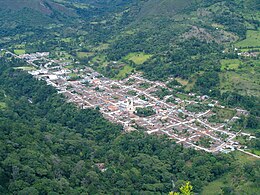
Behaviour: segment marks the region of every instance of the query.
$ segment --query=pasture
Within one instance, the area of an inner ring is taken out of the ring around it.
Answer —
[[[125,60],[132,61],[136,64],[138,65],[142,64],[149,59],[152,55],[143,53],[143,52],[139,53],[130,53],[126,56],[124,58]]]
[[[15,49],[14,52],[16,55],[21,55],[26,53],[24,49]]]
[[[260,46],[260,30],[257,31],[253,30],[248,30],[246,35],[246,39],[243,40],[235,44],[236,47],[243,48],[251,47],[252,48],[259,48]]]
[[[133,69],[134,68],[128,65],[126,65],[119,71],[118,75],[116,75],[115,79],[121,79],[126,78],[129,73],[131,73],[131,72]]]
[[[221,68],[222,72],[224,70],[237,70],[242,63],[239,59],[223,59],[225,60],[221,60]]]

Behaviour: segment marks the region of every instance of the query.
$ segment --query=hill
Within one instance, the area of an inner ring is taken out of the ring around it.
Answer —
[[[50,0],[34,0],[30,1],[24,0],[11,0],[7,1],[3,0],[0,0],[0,7],[3,11],[5,9],[13,11],[19,11],[25,8],[31,9],[35,11],[39,12],[45,15],[50,15],[54,13],[55,11],[60,12],[66,14],[72,14],[72,10],[71,10],[67,8],[63,5],[59,3],[54,2]]]
[[[5,30],[7,35],[9,31],[11,31],[17,27],[23,28],[28,27],[44,27],[50,24],[56,24],[66,20],[68,17],[73,19],[77,16],[73,9],[67,7],[62,4],[54,2],[50,0],[35,0],[31,1],[21,0],[12,0],[8,1],[0,0],[0,11],[1,19],[0,24],[3,32]]]

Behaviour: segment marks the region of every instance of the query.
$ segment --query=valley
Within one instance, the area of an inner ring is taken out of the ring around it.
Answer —
[[[6,55],[11,55],[17,58],[26,60],[28,64],[32,65],[37,69],[28,72],[40,80],[45,80],[47,84],[54,87],[71,102],[83,109],[92,108],[97,109],[103,114],[105,118],[111,121],[122,125],[127,133],[139,129],[149,134],[165,135],[186,147],[191,147],[213,153],[220,152],[227,153],[236,149],[243,151],[245,147],[235,140],[238,136],[247,135],[249,140],[257,138],[232,128],[232,124],[236,122],[242,116],[248,115],[248,111],[237,108],[233,109],[226,108],[213,99],[206,95],[198,95],[194,93],[187,94],[188,98],[180,98],[186,95],[180,92],[173,92],[174,88],[181,87],[177,85],[172,89],[167,87],[167,83],[152,81],[143,78],[141,74],[136,73],[123,80],[117,81],[106,78],[102,75],[88,67],[77,69],[68,69],[69,64],[54,60],[49,59],[49,52],[42,53],[24,54],[18,56],[5,50]],[[219,112],[223,112],[228,109],[231,114],[223,117],[219,122],[215,119],[211,119],[217,116],[215,109]],[[157,91],[167,93],[162,97],[157,97]],[[247,154],[260,158],[259,156],[249,153]],[[36,65],[36,61],[45,62]],[[148,114],[148,110],[152,110],[152,114]],[[142,116],[138,112],[143,112]]]
[[[252,195],[260,194],[259,177],[260,135],[260,0],[71,0],[0,0],[0,194],[10,195],[105,194],[155,194],[184,195],[196,194],[209,195],[245,194]]]

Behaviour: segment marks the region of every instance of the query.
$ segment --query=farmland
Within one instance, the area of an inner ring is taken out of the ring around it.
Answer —
[[[242,62],[238,59],[224,59],[226,60],[221,60],[221,68],[222,72],[224,70],[234,70],[238,69],[238,68],[241,63]]]
[[[242,48],[259,48],[260,46],[260,30],[257,31],[253,30],[248,30],[246,35],[246,39],[241,41],[236,44],[237,47]]]
[[[229,91],[235,91],[238,93],[245,95],[259,95],[259,79],[252,75],[253,74],[247,73],[240,74],[233,72],[227,72],[229,73],[221,74],[220,76],[221,80],[220,89],[222,92]]]

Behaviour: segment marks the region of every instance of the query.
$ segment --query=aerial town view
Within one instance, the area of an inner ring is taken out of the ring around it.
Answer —
[[[158,91],[167,90],[171,91],[172,89],[162,82],[156,82],[150,81],[142,77],[141,73],[135,73],[123,80],[112,80],[105,77],[89,67],[82,69],[75,69],[67,68],[69,64],[48,58],[49,52],[26,54],[18,56],[8,51],[11,55],[25,60],[36,69],[27,71],[36,78],[46,81],[48,85],[51,85],[67,98],[68,102],[76,103],[81,109],[91,108],[95,108],[100,110],[104,117],[113,122],[123,125],[125,132],[138,130],[142,130],[150,134],[165,135],[186,147],[191,147],[213,153],[222,152],[227,153],[236,149],[253,156],[260,158],[260,157],[243,150],[246,146],[241,145],[235,138],[239,135],[248,136],[248,140],[256,138],[247,133],[232,131],[232,123],[239,119],[240,116],[249,114],[246,110],[238,109],[228,109],[206,95],[202,96],[198,96],[194,93],[188,93],[189,98],[185,98],[185,95],[177,91],[176,96],[171,95],[167,95],[163,97],[158,97]],[[211,121],[218,109],[227,109],[234,115],[220,122]],[[36,65],[35,61],[45,62]],[[180,87],[176,84],[175,88]],[[199,111],[195,109],[200,107]]]
[[[104,194],[145,195],[260,195],[260,0],[0,0],[0,195],[100,195]]]

